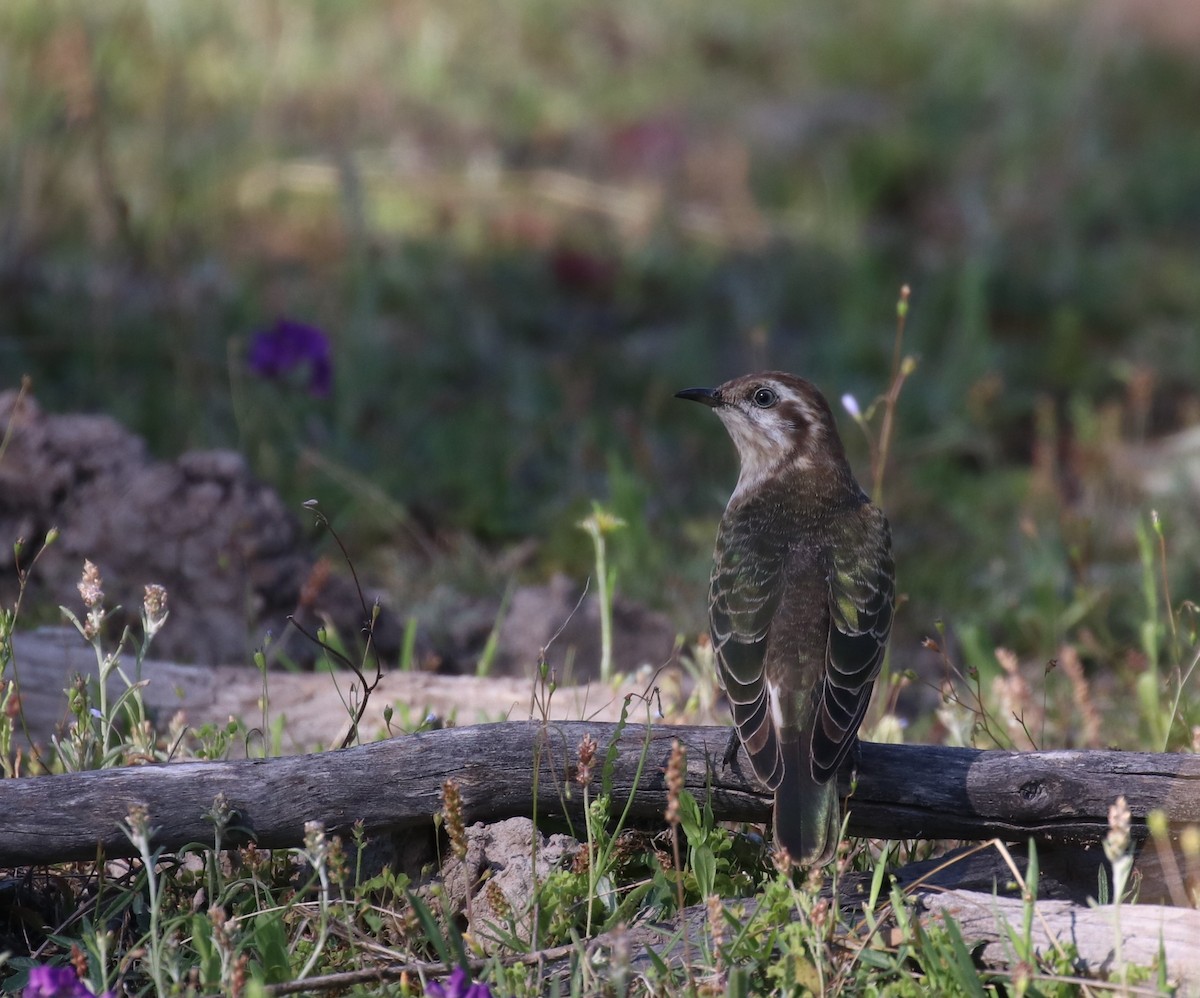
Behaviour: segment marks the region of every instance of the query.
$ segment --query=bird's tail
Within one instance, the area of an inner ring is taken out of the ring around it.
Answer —
[[[809,761],[794,742],[790,753],[785,743],[785,761],[783,778],[775,790],[774,829],[776,845],[786,848],[793,861],[803,866],[820,866],[829,862],[835,854],[840,835],[841,821],[838,790],[836,777],[820,784],[812,776]]]

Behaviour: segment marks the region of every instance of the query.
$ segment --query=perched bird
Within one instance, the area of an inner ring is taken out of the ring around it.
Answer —
[[[714,408],[736,446],[740,461],[739,479],[718,528],[710,590],[710,629],[721,681],[730,702],[737,731],[759,779],[775,793],[774,838],[798,864],[821,865],[832,859],[841,832],[837,771],[854,746],[884,654],[894,608],[894,573],[889,523],[858,485],[849,466],[831,409],[819,390],[808,381],[786,373],[768,372],[736,378],[714,389],[692,388],[676,395]]]

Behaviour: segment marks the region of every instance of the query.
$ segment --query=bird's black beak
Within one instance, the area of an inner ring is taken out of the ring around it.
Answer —
[[[690,388],[678,392],[674,395],[677,398],[699,402],[708,406],[715,408],[723,404],[723,400],[719,390],[707,388]]]

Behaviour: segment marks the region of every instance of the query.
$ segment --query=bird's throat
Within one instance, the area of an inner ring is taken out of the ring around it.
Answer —
[[[769,453],[756,447],[740,450],[740,473],[735,489],[729,500],[729,506],[735,505],[765,486],[774,483],[789,481],[795,488],[802,488],[804,481],[814,470],[815,464],[811,456],[802,451],[795,451],[781,458],[778,452]]]

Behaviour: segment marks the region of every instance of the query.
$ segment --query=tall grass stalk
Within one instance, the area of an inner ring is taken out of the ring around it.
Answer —
[[[607,564],[606,549],[606,536],[627,525],[624,520],[604,510],[599,503],[594,503],[592,513],[577,525],[589,535],[593,542],[595,571],[597,581],[601,631],[601,648],[600,675],[603,681],[610,681],[612,674],[612,602],[616,576],[615,567],[610,570]]]
[[[149,913],[149,926],[145,938],[149,974],[154,983],[156,995],[169,995],[164,955],[164,940],[161,928],[161,895],[157,868],[158,852],[151,849],[150,841],[154,833],[150,825],[150,818],[145,806],[135,805],[127,816],[124,831],[140,856],[147,885]]]
[[[884,483],[894,431],[897,406],[905,383],[916,370],[918,361],[912,356],[903,354],[903,343],[906,327],[911,291],[907,284],[902,286],[896,308],[897,318],[888,386],[885,392],[874,399],[864,412],[853,395],[847,394],[842,397],[842,406],[863,432],[867,442],[871,468],[872,483],[871,498],[876,505],[883,505]],[[877,435],[872,428],[876,413],[882,410],[881,424]]]

